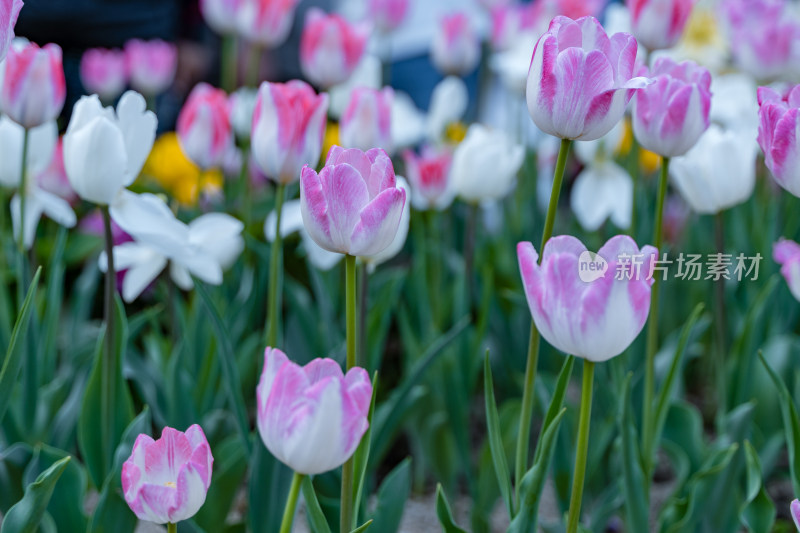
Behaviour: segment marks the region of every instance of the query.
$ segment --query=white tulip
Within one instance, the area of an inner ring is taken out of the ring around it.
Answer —
[[[451,171],[451,179],[455,190],[464,201],[476,203],[505,197],[515,187],[517,174],[523,162],[525,153],[524,148],[512,142],[506,134],[497,130],[490,130],[479,124],[473,124],[469,129],[465,138],[455,150]]]
[[[241,140],[249,141],[251,134],[253,118],[258,92],[255,88],[242,87],[232,94],[230,98],[231,106],[231,123],[237,138]]]
[[[443,139],[447,126],[462,119],[467,110],[469,99],[468,89],[462,79],[454,76],[449,76],[437,84],[433,91],[430,102],[427,123],[427,131],[428,139],[433,142],[438,142]]]

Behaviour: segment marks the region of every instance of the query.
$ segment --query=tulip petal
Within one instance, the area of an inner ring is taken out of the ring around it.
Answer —
[[[66,171],[73,189],[84,199],[104,206],[112,203],[120,190],[125,187],[126,181],[125,170],[128,164],[124,139],[118,127],[109,119],[101,116],[95,118],[86,126],[66,134],[64,138],[64,162]]]
[[[118,124],[123,136],[126,149],[127,158],[125,187],[131,185],[138,176],[153,146],[157,127],[157,119],[154,113],[146,109],[146,101],[142,95],[133,91],[128,91],[121,97],[117,106]]]
[[[329,218],[329,207],[319,175],[312,169],[306,166],[301,173],[301,213],[305,228],[314,241],[321,247],[329,251],[337,251],[331,236],[331,226]]]
[[[377,254],[389,246],[397,233],[406,197],[404,189],[388,188],[381,193],[361,210],[359,221],[352,230],[350,254],[360,256],[369,256]]]
[[[345,163],[326,167],[320,172],[319,177],[324,195],[327,200],[328,216],[330,223],[330,239],[333,244],[331,251],[358,255],[351,245],[355,227],[359,223],[361,210],[367,205],[370,199],[366,183],[357,169],[349,164]],[[310,234],[315,235],[308,227]],[[326,247],[320,242],[321,246]]]

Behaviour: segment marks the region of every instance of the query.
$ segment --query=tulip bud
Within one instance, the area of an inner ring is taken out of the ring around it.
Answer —
[[[190,160],[203,169],[219,166],[232,143],[232,130],[229,115],[229,103],[226,93],[205,83],[200,83],[191,92],[178,118],[176,129],[182,150]]]
[[[296,6],[299,0],[242,0],[237,17],[238,28],[242,36],[250,41],[269,48],[277,47],[285,42],[292,27]]]
[[[431,50],[431,59],[435,67],[441,72],[448,75],[464,76],[470,73],[477,67],[481,52],[479,39],[473,28],[467,14],[458,12],[448,16],[442,19],[438,31],[434,37]]]
[[[223,35],[230,35],[235,33],[237,29],[237,15],[243,0],[200,0],[200,11],[207,25],[218,34]]]
[[[453,186],[457,194],[467,202],[476,203],[486,200],[499,199],[504,197],[515,187],[517,174],[523,162],[525,152],[523,147],[514,143],[501,131],[490,130],[479,124],[473,124],[469,129],[465,138],[455,150],[451,171]]]
[[[58,45],[50,43],[41,48],[33,43],[26,43],[20,47],[14,46],[9,49],[3,66],[5,73],[0,95],[0,110],[17,123],[26,128],[32,128],[56,119],[61,112],[66,98],[66,85],[62,63],[62,50]]]
[[[177,67],[177,48],[174,44],[159,40],[143,41],[136,38],[127,42],[125,46],[125,51],[131,85],[134,89],[147,96],[155,96],[167,90],[173,83]]]
[[[632,32],[640,44],[651,51],[674,47],[681,37],[694,5],[697,0],[627,0],[626,2],[631,12]]]
[[[411,202],[415,209],[422,211],[431,209],[442,210],[449,206],[452,202],[455,192],[452,185],[450,169],[452,161],[452,155],[449,151],[443,150],[438,152],[432,149],[426,149],[420,157],[408,150],[403,153],[407,177],[411,185]]]
[[[306,229],[317,244],[326,250],[354,256],[369,256],[377,254],[387,248],[396,236],[406,198],[405,191],[396,187],[394,170],[390,159],[383,150],[373,149],[365,153],[356,149],[347,150],[335,145],[329,153],[326,164],[319,174],[307,166],[303,168],[301,179],[301,198],[302,216]]]
[[[127,81],[127,75],[125,54],[120,50],[109,50],[96,48],[87,50],[83,55],[80,68],[81,80],[85,88],[91,93],[96,93],[103,102],[111,102],[124,91]]]
[[[352,74],[364,54],[369,33],[366,27],[351,24],[339,15],[328,15],[319,9],[311,8],[307,14],[300,44],[300,58],[301,68],[306,78],[319,87],[328,88],[346,81]]]
[[[791,194],[800,197],[800,141],[795,133],[800,126],[800,85],[796,85],[783,94],[767,87],[758,88],[759,115],[760,123],[758,131],[758,142],[765,155],[765,162],[777,183]]]
[[[366,88],[358,88],[353,91],[349,104],[340,122],[340,138],[342,146],[346,148],[357,148],[364,151],[374,148],[382,148],[390,154],[393,150],[391,132],[391,111],[394,92],[389,86],[381,90]]]
[[[14,28],[20,11],[23,6],[23,0],[0,0],[0,62],[4,59],[11,41],[14,37]]]

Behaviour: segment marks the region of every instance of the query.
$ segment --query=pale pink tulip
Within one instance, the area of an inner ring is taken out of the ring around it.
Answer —
[[[300,62],[303,73],[313,84],[326,89],[348,80],[361,60],[364,53],[370,30],[365,26],[352,24],[337,14],[329,15],[317,8],[311,8],[307,14],[300,44]]]
[[[200,0],[199,4],[201,13],[207,25],[218,34],[223,35],[230,35],[235,33],[237,29],[237,16],[243,0]]]
[[[576,21],[580,18],[590,16],[595,17],[599,16],[607,0],[538,0],[531,3],[536,20],[550,20],[557,16],[565,16]]]
[[[142,41],[136,38],[127,42],[125,46],[125,51],[131,85],[137,91],[147,96],[155,96],[167,90],[172,84],[176,74],[178,54],[177,48],[174,44],[159,40]]]
[[[277,47],[286,41],[293,24],[296,7],[299,0],[242,0],[237,14],[239,31],[241,35],[250,41],[269,48]]]
[[[796,134],[800,126],[800,84],[791,88],[783,94],[779,93],[772,88],[762,87],[758,88],[759,117],[758,142],[765,155],[765,162],[777,183],[791,194],[800,197],[800,140]]]
[[[312,475],[330,471],[340,466],[353,455],[369,425],[367,419],[372,393],[372,386],[366,371],[360,367],[351,368],[345,376],[338,364],[330,359],[315,359],[303,367],[289,360],[281,350],[266,348],[263,369],[257,389],[257,425],[264,444],[275,457],[298,473]]]
[[[403,157],[405,164],[405,172],[410,184],[411,194],[411,201],[414,208],[421,211],[432,209],[441,210],[449,206],[454,199],[455,191],[450,179],[450,169],[452,162],[453,155],[447,150],[437,151],[431,148],[424,150],[420,156],[408,150],[403,153]]]
[[[693,7],[697,0],[625,0],[631,14],[632,32],[640,44],[649,50],[659,50],[673,47],[681,37]]]
[[[637,89],[645,87],[649,81],[645,78],[633,76],[637,47],[636,40],[628,33],[618,33],[609,38],[598,21],[591,16],[573,20],[559,15],[550,24],[549,29],[536,43],[528,76],[527,91],[527,105],[532,118],[537,127],[548,134],[565,139],[594,140],[604,136],[621,120],[627,105]]]
[[[792,295],[800,301],[800,245],[794,241],[785,239],[781,239],[773,246],[773,257],[776,262],[781,265],[781,273],[785,279]]]
[[[23,6],[23,0],[0,0],[0,62],[4,59],[11,41],[14,37],[14,28],[20,11]]]
[[[364,151],[374,148],[381,148],[391,154],[393,150],[391,131],[391,113],[394,94],[390,86],[380,90],[362,87],[354,90],[351,94],[350,101],[340,122],[340,138],[342,146],[346,148],[357,148]]]
[[[57,118],[61,112],[66,98],[66,85],[62,62],[62,50],[58,45],[50,43],[41,48],[32,42],[9,48],[4,65],[5,71],[0,96],[0,110],[15,122],[26,128],[36,127]]]
[[[327,119],[328,94],[317,95],[309,85],[302,81],[295,80],[284,84],[263,82],[259,90],[252,121],[251,146],[253,157],[260,171],[277,182],[287,184],[298,180],[303,166],[308,165],[315,167],[320,158]]]
[[[481,52],[479,39],[466,13],[458,12],[447,16],[442,19],[438,30],[434,37],[431,49],[431,59],[435,67],[444,74],[449,75],[463,76],[469,74],[477,67]]]
[[[158,441],[145,434],[140,434],[135,441],[131,455],[123,464],[121,479],[124,498],[138,519],[159,524],[174,523],[192,518],[203,505],[211,482],[213,459],[209,445],[200,426],[192,425],[185,433],[165,426]]]
[[[797,498],[791,502],[790,507],[790,511],[794,522],[799,532],[800,530],[800,502]]]
[[[127,70],[125,54],[120,50],[111,50],[96,48],[87,50],[82,56],[80,68],[81,79],[84,86],[90,93],[96,93],[105,102],[111,102],[123,92],[127,83]]]
[[[643,147],[662,156],[671,157],[683,155],[693,147],[711,123],[709,118],[711,101],[711,76],[708,70],[690,61],[678,63],[667,57],[657,58],[649,75],[655,82],[637,93],[633,115],[633,130],[636,138]]]
[[[229,102],[226,93],[205,83],[200,83],[191,92],[178,118],[176,129],[181,148],[187,157],[200,167],[205,169],[220,166],[233,140],[232,128],[230,120]]]
[[[377,29],[385,33],[389,33],[399,27],[405,20],[408,12],[409,4],[409,0],[368,0],[367,7],[370,19]]]
[[[406,198],[405,191],[397,187],[394,170],[390,159],[383,150],[373,149],[365,153],[356,149],[347,150],[335,145],[329,152],[326,165],[318,175],[310,166],[304,167],[301,176],[301,211],[305,227],[315,242],[321,247],[329,251],[356,256],[372,256],[386,249],[396,236]]]
[[[541,265],[538,254],[530,242],[520,242],[517,249],[520,269],[527,299],[536,326],[544,339],[556,348],[568,354],[595,362],[605,361],[618,355],[628,347],[638,335],[646,321],[649,313],[652,279],[651,267],[657,258],[657,250],[649,245],[640,250],[630,236],[614,236],[595,254],[589,252],[579,240],[571,236],[552,237],[545,245]]]
[[[491,10],[491,39],[492,45],[495,50],[506,50],[510,49],[519,43],[524,37],[525,32],[529,32],[533,29],[536,19],[533,7],[536,4],[524,4],[520,5],[500,6]]]

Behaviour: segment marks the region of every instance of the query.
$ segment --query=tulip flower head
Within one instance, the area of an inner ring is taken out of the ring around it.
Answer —
[[[698,140],[710,125],[711,90],[711,76],[708,70],[690,61],[678,63],[666,57],[656,59],[653,69],[648,73],[655,82],[637,93],[633,115],[633,132],[640,144],[646,149],[665,157],[673,157],[685,154]]]
[[[340,139],[342,147],[351,148],[357,148],[364,151],[374,148],[381,148],[390,154],[393,150],[392,141],[391,119],[392,103],[394,95],[393,91],[389,86],[381,90],[366,88],[358,88],[353,91],[349,104],[340,122]]]
[[[308,232],[318,245],[329,251],[356,256],[371,256],[383,251],[389,246],[396,236],[406,198],[405,190],[397,188],[394,170],[390,159],[383,150],[373,149],[365,153],[356,149],[344,149],[335,145],[329,152],[325,166],[319,174],[307,166],[303,168],[301,179],[301,204],[303,221]]]
[[[58,45],[50,43],[41,48],[34,43],[27,42],[18,46],[13,46],[9,48],[4,64],[0,66],[4,71],[3,82],[0,91],[0,110],[17,123],[26,128],[32,128],[56,119],[61,112],[66,98],[66,85],[62,62],[62,50]]]
[[[786,239],[781,239],[773,246],[773,257],[776,262],[781,265],[781,273],[785,279],[793,296],[800,302],[800,245],[794,241]]]
[[[464,76],[470,73],[477,67],[481,52],[479,39],[466,13],[458,12],[442,18],[438,31],[434,37],[431,50],[431,59],[435,67],[441,72],[447,75]]]
[[[18,16],[23,5],[23,0],[0,0],[0,61],[4,60],[10,43],[14,37],[14,29]]]
[[[174,523],[189,519],[196,514],[205,501],[207,492],[210,486],[214,459],[206,438],[200,426],[193,425],[183,432],[165,426],[158,441],[145,434],[140,434],[135,441],[130,457],[123,463],[121,481],[125,501],[139,519],[159,524]]]
[[[377,29],[383,33],[389,33],[397,28],[403,23],[407,16],[410,0],[368,0],[367,5],[368,14],[372,22]]]
[[[563,352],[595,362],[602,362],[617,356],[631,344],[643,327],[649,314],[651,286],[653,282],[651,268],[657,257],[656,249],[648,245],[640,250],[630,236],[614,236],[595,254],[590,253],[579,240],[571,236],[552,237],[545,245],[541,265],[538,254],[530,242],[519,243],[517,251],[526,296],[535,323],[542,336],[552,345]]]
[[[800,197],[800,141],[796,134],[797,129],[800,124],[800,84],[782,94],[769,87],[762,87],[758,88],[759,116],[760,122],[758,132],[758,142],[765,155],[765,161],[775,180],[780,186],[795,196]]]
[[[127,70],[125,54],[120,50],[110,50],[98,48],[86,50],[82,56],[80,68],[81,80],[84,86],[89,92],[98,94],[101,100],[105,102],[111,102],[123,92],[127,83]]]
[[[450,171],[453,155],[447,150],[438,151],[432,148],[426,148],[419,157],[414,152],[407,150],[403,152],[403,156],[407,176],[411,186],[411,203],[415,209],[423,211],[431,209],[441,210],[447,207],[452,203],[455,193],[452,183]]]
[[[128,66],[131,86],[136,90],[147,96],[155,96],[167,90],[172,84],[176,74],[178,54],[177,48],[174,44],[159,40],[142,41],[136,38],[127,42],[124,49]]]
[[[312,475],[330,471],[342,465],[355,451],[369,425],[367,419],[372,393],[372,386],[365,369],[354,367],[344,375],[338,363],[330,359],[316,359],[302,367],[289,360],[282,351],[268,347],[265,351],[263,369],[257,389],[257,425],[264,444],[275,457],[298,473]]]
[[[243,0],[200,0],[199,5],[201,13],[207,25],[218,34],[223,35],[231,35],[235,33],[237,29],[237,15]]]
[[[369,28],[363,25],[353,25],[337,14],[329,15],[317,8],[311,8],[307,14],[300,42],[300,64],[304,76],[317,86],[326,89],[344,82],[349,79],[361,60],[364,53],[369,35]]]
[[[469,129],[464,140],[456,147],[450,172],[456,194],[466,201],[472,203],[478,203],[488,200],[496,200],[504,197],[516,186],[516,177],[524,159],[524,148],[520,145],[516,144],[503,132],[489,129],[479,124],[473,124]]]
[[[299,0],[242,0],[237,14],[238,30],[245,39],[265,47],[272,48],[279,46],[285,42],[292,27],[296,7]]]
[[[681,37],[694,5],[697,0],[627,0],[627,4],[631,12],[633,34],[641,45],[651,51],[664,49],[673,47]]]
[[[594,140],[604,136],[620,121],[634,93],[648,84],[648,79],[641,77],[633,77],[637,48],[636,40],[629,34],[621,32],[608,37],[599,22],[594,17],[585,17],[575,20],[560,16],[553,19],[548,30],[536,43],[529,71],[526,95],[529,112],[536,126],[546,133],[563,139]]]
[[[258,167],[264,174],[277,182],[287,184],[298,180],[303,166],[307,164],[315,166],[320,158],[327,118],[328,98],[326,94],[317,95],[309,85],[299,80],[295,80],[284,84],[264,82],[260,87],[252,121],[251,147],[253,155]]]
[[[224,91],[213,87],[205,83],[200,83],[191,92],[178,118],[176,129],[181,146],[184,152],[195,164],[204,169],[219,166],[233,142],[233,136],[231,123],[228,97]]]

